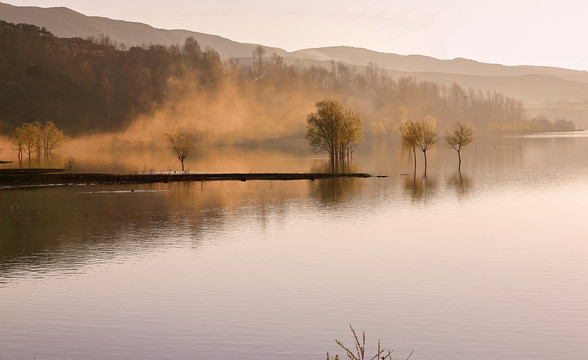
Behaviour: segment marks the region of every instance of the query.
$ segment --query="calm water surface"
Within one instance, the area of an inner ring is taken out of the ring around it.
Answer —
[[[414,359],[580,359],[588,357],[588,137],[581,133],[481,141],[465,150],[461,177],[456,171],[455,154],[442,148],[431,154],[427,179],[422,176],[422,158],[416,171],[387,144],[373,144],[360,148],[353,165],[357,170],[389,175],[385,178],[279,182],[256,181],[108,186],[62,186],[0,191],[0,359],[324,359],[326,352],[342,354],[333,339],[352,345],[348,324],[366,332],[370,356],[378,338],[402,360],[415,348]],[[269,155],[278,168],[306,171],[322,166],[322,161],[299,153],[276,152]],[[228,171],[260,171],[272,165],[253,161],[253,152],[230,158]],[[218,167],[217,158],[206,167]]]

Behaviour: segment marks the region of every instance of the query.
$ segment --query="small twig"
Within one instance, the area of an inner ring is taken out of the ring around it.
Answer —
[[[343,349],[344,349],[347,355],[350,360],[365,360],[365,350],[366,338],[365,331],[362,331],[362,337],[361,342],[354,328],[353,328],[351,324],[349,326],[354,338],[356,354],[348,348],[339,340],[335,339],[335,342]],[[392,354],[394,351],[394,349],[390,350],[382,349],[380,339],[378,339],[377,352],[370,360],[392,360]],[[327,353],[327,360],[339,360],[338,355],[335,356],[335,358],[331,358],[329,353]],[[406,360],[410,359],[415,350],[413,349],[412,351],[406,359]]]
[[[410,358],[413,354],[415,350],[413,349],[409,355],[406,360],[409,360]]]
[[[345,347],[341,341],[337,340],[335,340],[336,343],[347,352],[347,354],[350,359],[351,360],[360,360],[356,358],[352,351],[351,351],[346,347]]]

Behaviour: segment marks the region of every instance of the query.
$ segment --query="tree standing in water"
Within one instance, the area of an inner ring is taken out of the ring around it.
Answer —
[[[456,125],[450,132],[446,132],[444,137],[446,144],[449,148],[453,148],[458,154],[458,171],[461,172],[461,151],[462,147],[466,146],[473,141],[473,131],[470,125],[464,123],[460,121],[457,121]]]
[[[434,147],[437,141],[436,126],[436,119],[429,115],[424,118],[420,121],[404,120],[399,129],[399,134],[402,141],[402,145],[405,150],[411,151],[414,159],[414,170],[416,175],[416,150],[417,148],[423,152],[424,158],[424,171],[426,177],[427,165],[427,151]]]
[[[417,147],[423,152],[424,158],[424,173],[426,177],[427,165],[427,151],[434,147],[437,142],[436,123],[436,119],[429,115],[424,118],[420,121],[415,123],[418,137]]]
[[[169,149],[174,151],[181,163],[182,171],[184,173],[184,161],[193,151],[196,147],[195,141],[195,137],[190,133],[182,129],[178,128],[166,134]]]
[[[402,145],[403,149],[407,151],[411,151],[413,156],[414,162],[414,171],[416,174],[416,149],[420,138],[419,134],[417,130],[417,126],[414,121],[408,120],[404,120],[399,129],[399,134],[402,141]]]
[[[40,129],[41,138],[40,136],[42,149],[43,149],[45,156],[49,156],[54,148],[58,145],[63,141],[63,131],[57,128],[53,122],[47,121],[43,125]]]
[[[63,142],[63,131],[57,127],[54,123],[47,121],[43,124],[37,121],[34,122],[22,124],[15,129],[12,139],[13,143],[18,151],[18,157],[22,162],[22,153],[25,152],[27,154],[30,162],[31,153],[37,152],[40,155],[42,151],[48,158],[55,147]]]
[[[24,151],[25,147],[26,135],[25,128],[22,126],[20,126],[15,129],[12,139],[13,144],[15,145],[18,152],[18,157],[19,161],[22,161],[22,155]]]
[[[349,109],[344,108],[338,101],[330,100],[323,100],[316,103],[317,111],[309,114],[307,117],[307,126],[306,137],[315,152],[328,151],[332,166],[338,161],[342,162],[349,159],[359,143],[361,136],[362,123],[359,114]]]

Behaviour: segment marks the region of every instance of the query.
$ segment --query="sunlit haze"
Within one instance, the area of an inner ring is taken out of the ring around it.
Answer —
[[[588,3],[568,0],[552,1],[520,0],[476,1],[458,0],[454,1],[426,0],[416,2],[375,0],[359,1],[341,0],[317,1],[303,0],[292,2],[262,0],[240,1],[199,1],[177,0],[158,1],[72,0],[8,0],[11,5],[49,7],[64,6],[90,16],[102,16],[120,20],[135,21],[166,29],[183,29],[218,35],[240,42],[256,43],[282,48],[289,51],[316,47],[346,45],[405,55],[418,54],[447,59],[462,57],[484,62],[512,65],[534,65],[551,66],[582,70],[588,69],[588,49],[583,45],[582,36],[588,32],[588,23],[584,20],[588,11]]]

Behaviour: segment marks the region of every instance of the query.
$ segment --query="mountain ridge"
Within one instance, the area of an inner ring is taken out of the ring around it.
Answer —
[[[172,45],[183,44],[187,37],[193,36],[203,48],[208,47],[214,47],[224,60],[233,57],[250,56],[252,52],[259,44],[239,43],[220,36],[179,29],[170,30],[166,29],[159,29],[147,24],[118,20],[97,16],[87,16],[76,11],[65,7],[56,7],[44,8],[32,6],[21,7],[0,2],[0,19],[14,23],[29,23],[40,27],[44,27],[58,37],[74,37],[87,38],[92,36],[97,37],[102,34],[109,36],[111,40],[120,44],[124,44],[128,47],[155,44],[159,44],[168,46]],[[270,47],[265,47],[268,51],[280,54],[285,54],[286,50]]]
[[[577,70],[545,66],[521,65],[510,66],[499,64],[485,63],[470,59],[459,57],[452,59],[440,59],[425,55],[416,54],[404,55],[376,51],[364,48],[348,46],[334,46],[302,49],[290,52],[280,48],[250,43],[240,43],[221,36],[180,29],[160,29],[144,23],[119,20],[98,16],[88,16],[66,7],[53,7],[45,8],[33,6],[16,6],[0,2],[1,19],[10,22],[24,22],[47,28],[57,37],[80,37],[85,38],[91,36],[107,35],[114,41],[130,46],[157,44],[167,45],[182,44],[186,37],[194,36],[203,47],[210,46],[217,50],[222,59],[237,57],[250,56],[253,49],[259,45],[264,46],[268,54],[275,53],[281,56],[285,55],[322,61],[333,60],[355,65],[367,65],[371,62],[390,70],[414,72],[434,72],[453,73],[465,75],[487,75],[491,76],[506,75],[545,74],[575,81],[588,82],[588,72]]]
[[[370,61],[386,69],[411,72],[430,72],[434,68],[433,72],[454,73],[464,75],[495,76],[517,76],[531,74],[551,75],[568,80],[584,82],[588,83],[588,72],[562,68],[542,66],[522,65],[510,66],[498,64],[485,63],[470,59],[463,58],[447,59],[440,59],[424,55],[413,54],[409,55],[401,55],[390,53],[385,53],[362,48],[346,46],[329,47],[305,49],[294,51],[289,55],[300,54],[311,59],[322,60],[332,59],[348,63],[367,66]]]
[[[291,63],[298,61],[307,65],[327,66],[331,60],[361,68],[375,63],[389,74],[400,76],[414,76],[418,79],[437,82],[447,85],[455,82],[466,88],[480,89],[484,91],[497,91],[519,98],[532,108],[546,102],[563,100],[573,102],[581,102],[588,98],[588,72],[555,67],[526,65],[510,66],[499,64],[489,64],[466,58],[440,59],[424,55],[401,55],[348,46],[338,46],[304,49],[288,52],[281,48],[264,46],[267,55],[275,53]],[[170,45],[183,43],[187,37],[192,36],[198,41],[202,48],[211,47],[217,51],[223,60],[234,58],[250,58],[253,51],[259,44],[237,42],[220,36],[179,29],[169,30],[156,28],[147,24],[110,19],[105,17],[85,15],[65,7],[44,8],[31,6],[21,7],[0,2],[0,19],[15,23],[27,23],[46,28],[58,37],[77,37],[86,38],[90,36],[108,35],[112,41],[131,46],[154,44]]]

